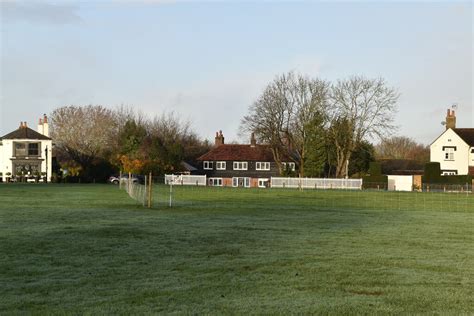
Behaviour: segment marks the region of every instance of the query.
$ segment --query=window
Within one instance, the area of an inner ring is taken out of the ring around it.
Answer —
[[[216,162],[216,170],[226,170],[226,162],[224,161],[220,161]]]
[[[474,154],[474,147],[472,150],[471,148],[471,153]],[[0,144],[1,146],[1,142]]]
[[[284,170],[287,170],[287,168],[291,171],[295,171],[295,163],[293,162],[282,162],[282,166]],[[287,166],[288,164],[288,168]]]
[[[248,168],[248,163],[246,162],[234,162],[233,165],[233,170],[247,170]]]
[[[17,157],[22,157],[26,156],[26,144],[24,143],[19,143],[15,142],[14,145],[14,156]]]
[[[212,170],[213,168],[213,161],[204,161],[203,164],[203,168],[206,170]]]
[[[250,187],[250,178],[246,177],[233,177],[232,180],[232,186],[235,187]]]
[[[457,171],[443,171],[442,174],[443,176],[448,175],[457,175]]]
[[[258,187],[261,188],[267,188],[269,185],[269,179],[265,178],[259,178],[258,181]]]
[[[266,171],[270,170],[270,162],[257,162],[256,165],[256,170],[268,170]]]
[[[221,186],[223,185],[223,181],[222,178],[209,178],[209,186]]]
[[[446,148],[445,149],[445,160],[449,161],[453,161],[454,159],[454,148],[448,147]]]
[[[39,156],[39,143],[29,143],[28,146],[28,156]]]

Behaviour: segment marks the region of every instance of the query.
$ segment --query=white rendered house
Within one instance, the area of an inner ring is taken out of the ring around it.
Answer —
[[[449,110],[446,119],[446,129],[430,146],[430,161],[440,163],[442,175],[474,175],[474,128],[456,128],[456,118],[454,110]]]
[[[0,140],[0,169],[4,183],[8,177],[13,178],[20,174],[32,176],[45,173],[49,183],[51,179],[52,169],[52,140],[49,136],[49,129],[47,116],[45,115],[39,122],[37,131],[28,127],[26,122],[21,122],[20,127],[16,130],[1,137]]]

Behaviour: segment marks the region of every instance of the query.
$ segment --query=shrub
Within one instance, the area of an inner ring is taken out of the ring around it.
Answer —
[[[427,179],[433,179],[433,180],[437,179],[441,177],[441,172],[440,163],[438,162],[429,162],[425,164],[424,173],[424,177]]]
[[[381,164],[378,162],[370,162],[369,167],[369,172],[370,176],[380,176],[382,175],[382,171]]]

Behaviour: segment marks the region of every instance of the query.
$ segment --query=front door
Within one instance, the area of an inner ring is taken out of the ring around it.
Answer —
[[[250,178],[248,177],[233,177],[233,187],[250,187]]]

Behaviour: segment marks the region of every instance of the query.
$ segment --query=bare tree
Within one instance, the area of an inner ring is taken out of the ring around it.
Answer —
[[[340,80],[331,87],[332,120],[331,118],[333,128],[329,129],[332,139],[343,139],[343,141],[334,143],[337,158],[336,173],[337,178],[345,175],[346,162],[350,160],[352,153],[360,142],[365,139],[371,137],[377,137],[382,138],[390,134],[395,132],[396,128],[394,124],[394,116],[399,95],[395,89],[387,86],[383,78],[371,79],[356,76],[345,80]]]
[[[94,159],[99,157],[103,158],[110,154],[113,145],[118,134],[119,126],[119,121],[116,113],[112,110],[99,105],[79,106],[75,106],[71,105],[58,108],[51,113],[51,134],[57,148],[64,151],[71,159],[85,169],[91,164]]]
[[[418,143],[412,139],[408,137],[400,136],[393,136],[395,137],[386,138],[381,141],[375,148],[377,159],[409,159],[418,161],[423,162],[429,162],[429,147]]]
[[[315,117],[323,117],[326,113],[329,88],[329,84],[322,80],[309,78],[289,72],[289,73],[278,76],[268,85],[260,96],[249,108],[249,114],[244,117],[241,123],[241,129],[246,132],[253,132],[259,141],[269,144],[272,150],[274,158],[282,173],[282,159],[291,158],[299,165],[300,174],[304,176],[304,167],[308,146],[309,132],[315,129],[309,129],[310,125],[325,120],[315,120]]]

